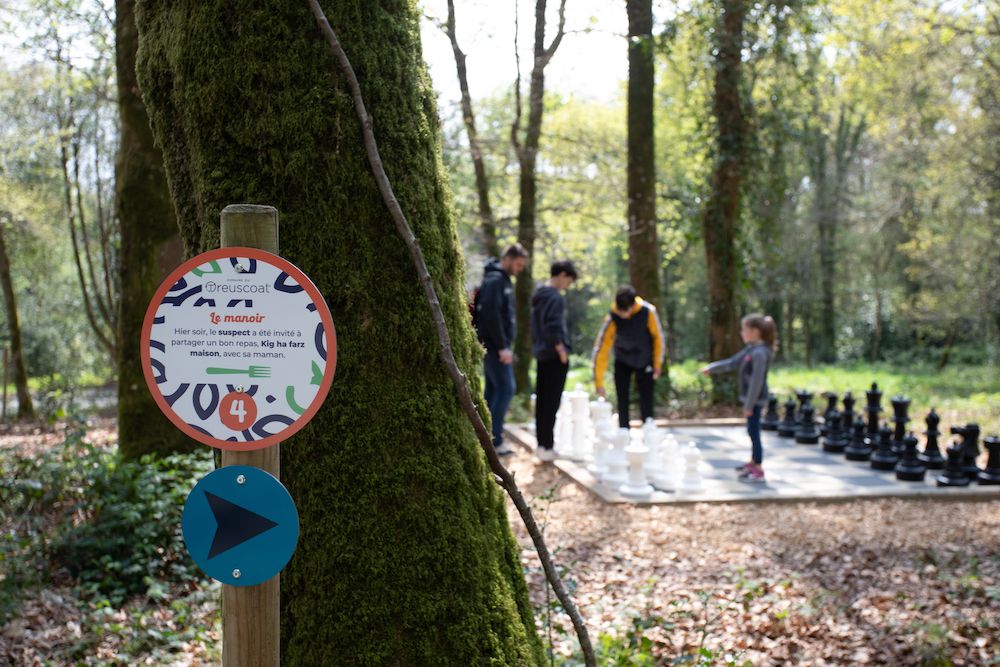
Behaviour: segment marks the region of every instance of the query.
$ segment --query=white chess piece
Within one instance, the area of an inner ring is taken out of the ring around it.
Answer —
[[[582,460],[587,454],[589,450],[589,434],[591,430],[591,421],[590,408],[588,400],[589,396],[578,385],[577,390],[570,394],[570,399],[573,423],[571,447],[564,453],[565,457],[574,460]]]
[[[686,447],[685,458],[685,468],[682,483],[682,490],[689,492],[694,492],[702,489],[701,472],[700,474],[699,466],[701,459],[701,454],[694,442],[692,442]]]
[[[619,428],[613,439],[613,448],[606,453],[606,471],[601,481],[615,489],[626,482],[628,478],[627,474],[628,462],[626,457],[625,450],[630,441],[629,428]]]
[[[557,412],[554,430],[554,447],[556,451],[563,452],[570,446],[570,442],[572,435],[572,418],[570,401],[568,392],[563,392],[561,399],[560,406]]]
[[[596,433],[590,463],[586,468],[599,479],[605,474],[607,467],[607,453],[612,448],[615,435],[615,423],[614,418],[610,413],[610,405],[606,412],[603,408],[599,410],[595,425]]]
[[[642,428],[642,441],[648,452],[645,458],[644,468],[644,472],[647,479],[652,480],[655,475],[660,463],[661,453],[661,446],[663,435],[660,429],[658,429],[652,419],[647,419]]]
[[[647,483],[645,471],[645,462],[650,451],[642,439],[633,439],[624,451],[628,464],[628,480],[618,487],[619,492],[623,495],[636,498],[644,498],[649,496],[654,490],[652,486]]]
[[[673,434],[668,433],[662,442],[658,466],[652,481],[657,488],[668,491],[677,491],[680,468],[680,453],[679,446]]]

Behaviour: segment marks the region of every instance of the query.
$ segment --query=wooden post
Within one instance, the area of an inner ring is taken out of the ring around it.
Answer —
[[[280,574],[259,585],[247,587],[223,586],[223,667],[278,667],[280,659]],[[225,206],[221,214],[220,248],[238,246],[255,248],[278,255],[278,211],[274,207],[242,204]],[[243,452],[223,450],[222,455],[222,466],[233,465],[255,466],[279,478],[280,444],[259,450]]]

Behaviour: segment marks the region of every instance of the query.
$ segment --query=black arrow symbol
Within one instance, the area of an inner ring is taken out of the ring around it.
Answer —
[[[241,544],[274,527],[278,524],[262,516],[224,499],[205,490],[205,495],[217,522],[217,529],[208,554],[208,560]]]

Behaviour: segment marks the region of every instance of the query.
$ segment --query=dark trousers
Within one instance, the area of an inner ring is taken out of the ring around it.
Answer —
[[[760,426],[761,420],[761,406],[755,406],[752,411],[752,415],[747,417],[747,428],[752,447],[752,461],[759,466],[762,462],[763,453],[761,441],[761,430]]]
[[[539,447],[550,449],[554,447],[554,426],[568,372],[568,364],[564,364],[557,359],[537,362],[535,415],[536,419],[536,436]]]
[[[637,369],[616,360],[614,368],[614,376],[618,401],[619,427],[628,429],[629,423],[629,410],[631,383],[632,374],[635,375],[639,394],[640,410],[642,421],[653,417],[653,405],[654,381],[651,365]]]
[[[499,447],[503,441],[503,430],[505,417],[515,391],[515,383],[512,365],[502,363],[496,351],[487,350],[484,360],[484,366],[485,386],[484,397],[492,417],[492,433],[494,447]]]

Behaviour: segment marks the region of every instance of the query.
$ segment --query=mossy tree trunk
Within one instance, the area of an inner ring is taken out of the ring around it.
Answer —
[[[503,501],[440,358],[434,326],[405,244],[399,239],[369,169],[352,101],[305,2],[214,0],[146,0],[136,6],[141,38],[138,70],[155,134],[163,148],[168,178],[185,239],[192,251],[218,246],[220,209],[232,202],[271,204],[281,211],[281,253],[304,270],[328,299],[338,332],[338,369],[330,395],[310,425],[282,446],[282,476],[298,506],[302,531],[296,555],[282,574],[282,664],[290,665],[338,664],[397,665],[542,664],[544,658],[534,625],[517,547],[508,525]],[[420,243],[444,308],[458,363],[474,379],[480,359],[464,307],[460,251],[442,174],[436,107],[419,42],[419,16],[415,0],[329,0],[322,5],[357,71],[390,179]]]
[[[10,361],[13,367],[13,376],[18,402],[17,419],[32,419],[36,416],[28,385],[28,380],[24,358],[16,296],[13,287],[12,273],[5,239],[2,221],[0,221],[0,285],[6,309],[6,317],[11,349]]]
[[[121,127],[120,145],[116,161],[116,201],[121,233],[119,268],[121,292],[118,322],[119,331],[118,390],[119,451],[126,459],[137,459],[145,454],[164,455],[181,451],[191,451],[197,445],[166,419],[155,403],[144,382],[139,349],[142,323],[150,300],[160,283],[182,261],[182,247],[177,223],[166,182],[161,152],[155,146],[135,75],[135,64],[138,39],[134,16],[134,0],[118,0],[116,4],[116,59],[119,112]]]
[[[709,293],[709,320],[710,360],[718,360],[735,354],[739,348],[739,320],[736,310],[737,262],[735,242],[745,170],[749,128],[743,103],[742,78],[742,53],[747,0],[719,0],[715,38],[716,44],[713,113],[716,123],[715,165],[712,178],[712,189],[704,213],[702,226],[706,253]],[[735,384],[731,375],[713,376],[713,403],[736,399]]]

